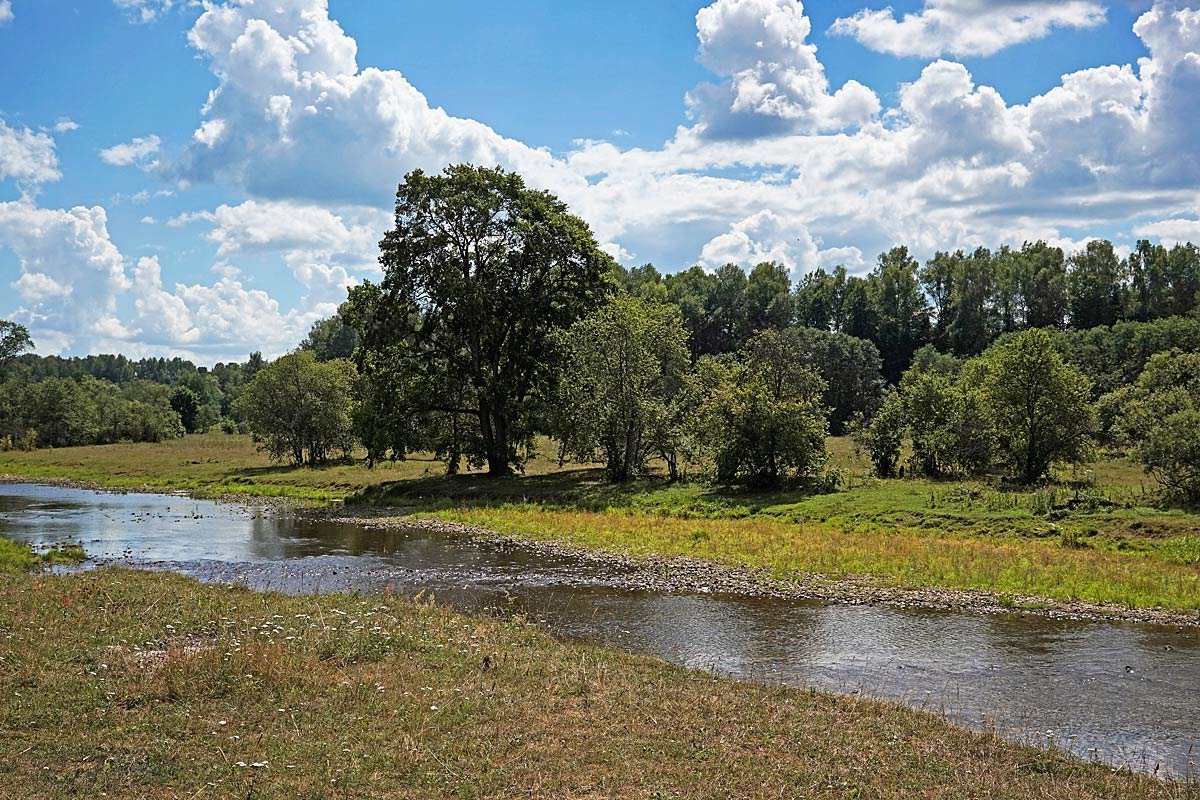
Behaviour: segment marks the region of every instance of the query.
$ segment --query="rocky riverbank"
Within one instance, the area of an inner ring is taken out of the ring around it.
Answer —
[[[1021,613],[1061,619],[1129,622],[1195,628],[1200,633],[1200,615],[1160,609],[1144,609],[1076,602],[1066,602],[1031,596],[1000,596],[989,592],[938,588],[910,588],[882,585],[864,577],[835,577],[813,574],[783,580],[765,568],[749,568],[684,557],[634,556],[622,553],[581,548],[559,541],[537,541],[505,535],[480,527],[436,519],[402,514],[393,509],[309,510],[304,513],[321,515],[333,521],[351,523],[370,528],[418,528],[469,537],[504,547],[519,547],[547,554],[589,561],[621,573],[623,589],[679,593],[699,593],[802,600],[859,605],[863,604],[987,614]]]

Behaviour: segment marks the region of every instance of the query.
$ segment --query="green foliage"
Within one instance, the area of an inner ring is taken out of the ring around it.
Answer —
[[[1064,363],[1045,331],[1035,329],[1018,334],[992,348],[979,360],[976,373],[973,377],[995,432],[999,456],[1013,476],[1026,483],[1032,483],[1045,477],[1054,463],[1081,463],[1090,453],[1095,418],[1090,403],[1090,381],[1076,369]]]
[[[910,370],[940,374],[949,377],[953,377],[957,375],[963,364],[963,360],[952,355],[940,353],[935,346],[931,344],[922,347],[914,355]]]
[[[15,358],[25,352],[33,349],[34,344],[25,327],[19,324],[0,319],[0,368]]]
[[[749,336],[756,332],[771,329],[781,330],[792,325],[795,314],[795,304],[791,292],[791,286],[786,267],[775,262],[758,263],[750,272],[745,286],[745,303],[746,315],[744,336]]]
[[[1200,317],[1171,317],[1143,322],[1120,322],[1112,326],[1053,333],[1054,345],[1067,361],[1079,369],[1093,382],[1096,397],[1136,382],[1150,359],[1154,354],[1177,350],[1188,352],[1200,351]]]
[[[1073,327],[1080,330],[1112,325],[1119,320],[1124,301],[1121,264],[1110,242],[1103,240],[1093,240],[1088,243],[1083,251],[1073,254],[1069,260],[1070,315]]]
[[[1060,328],[1065,326],[1068,313],[1068,279],[1064,254],[1061,249],[1040,241],[1035,243],[1025,243],[1019,252],[1003,247],[996,255],[997,291],[996,305],[999,316],[999,328],[1006,333],[1029,328]]]
[[[107,424],[107,433],[102,433],[101,442],[110,443],[123,441],[138,442],[158,442],[182,437],[186,431],[179,417],[172,406],[169,387],[148,381],[135,381],[121,391],[123,403],[109,415],[101,415],[102,431]]]
[[[989,345],[1001,322],[994,313],[993,301],[997,276],[992,255],[986,248],[980,248],[968,256],[960,250],[952,254],[938,252],[920,272],[920,279],[936,308],[936,322],[934,338],[941,348],[960,356],[978,355]]]
[[[170,402],[171,407],[177,414],[187,433],[194,433],[198,431],[200,402],[195,392],[187,386],[180,385],[171,393]]]
[[[867,289],[867,296],[874,312],[876,333],[872,338],[883,357],[883,374],[889,381],[897,382],[912,360],[913,354],[928,341],[931,331],[931,310],[917,278],[918,264],[905,247],[897,247],[881,255],[876,270],[871,274]]]
[[[697,439],[715,466],[717,481],[740,482],[756,487],[775,487],[787,479],[816,477],[828,462],[825,440],[828,424],[828,411],[819,401],[826,387],[819,375],[802,361],[795,339],[777,331],[766,331],[751,339],[738,362],[706,361],[698,379],[704,393],[697,417]]]
[[[352,363],[343,359],[320,363],[311,351],[300,351],[283,357],[261,371],[243,392],[236,403],[237,412],[274,460],[289,458],[295,466],[324,464],[337,452],[347,455],[352,447],[352,391],[356,373]]]
[[[527,189],[520,176],[503,171],[456,164],[437,176],[414,170],[396,192],[395,227],[381,242],[384,279],[380,290],[368,284],[351,293],[352,317],[362,339],[360,364],[374,381],[373,370],[396,369],[401,376],[391,383],[407,387],[408,406],[421,416],[448,415],[439,428],[451,436],[440,449],[454,467],[461,456],[486,459],[491,474],[504,475],[520,462],[533,433],[533,402],[550,391],[554,374],[552,352],[555,335],[599,305],[615,286],[613,261],[599,250],[588,226],[548,192]],[[458,437],[459,422],[469,422],[473,429]]]
[[[34,449],[38,447],[61,447],[122,442],[157,442],[182,436],[184,431],[177,414],[171,406],[169,388],[145,380],[122,386],[84,376],[78,379],[49,379],[38,383],[28,384],[13,380],[0,384],[0,437],[6,449]]]
[[[898,393],[890,392],[875,414],[866,422],[860,417],[852,428],[852,433],[855,443],[869,455],[875,476],[882,478],[891,478],[897,474],[902,451],[903,440],[906,432],[905,409],[904,403]]]
[[[556,402],[555,426],[566,450],[587,461],[597,450],[602,454],[610,480],[623,481],[642,474],[648,457],[653,453],[661,454],[671,465],[676,465],[681,420],[675,410],[679,404],[688,362],[686,335],[678,309],[672,305],[622,296],[572,327],[563,337],[564,366]]]
[[[915,471],[931,477],[941,477],[955,472],[957,463],[956,418],[959,394],[951,380],[944,375],[910,370],[901,381],[900,389],[912,444],[912,463]]]
[[[327,361],[337,359],[348,359],[352,357],[359,341],[358,332],[348,324],[340,313],[333,316],[316,322],[299,346],[301,349],[313,351],[319,361]]]
[[[911,461],[914,471],[932,477],[979,474],[989,467],[993,458],[994,438],[986,403],[979,390],[971,385],[972,368],[968,368],[960,379],[939,371],[925,371],[914,365],[902,379],[900,389],[907,429],[912,445]]]
[[[1154,355],[1135,384],[1114,394],[1119,412],[1115,426],[1117,433],[1132,446],[1134,456],[1172,495],[1189,502],[1200,502],[1200,353],[1171,352]]]
[[[811,328],[791,328],[785,333],[794,339],[800,359],[818,372],[827,385],[821,401],[830,411],[830,430],[833,435],[843,435],[851,419],[857,416],[871,416],[883,397],[884,381],[880,373],[882,363],[878,349],[870,342],[844,334]]]
[[[28,429],[35,431],[39,445],[45,447],[63,447],[95,443],[99,437],[100,416],[95,393],[88,391],[99,383],[93,379],[78,381],[63,379],[52,379],[27,387],[22,399],[22,421]]]

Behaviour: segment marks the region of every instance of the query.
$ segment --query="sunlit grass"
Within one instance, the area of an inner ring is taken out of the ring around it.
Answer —
[[[436,511],[437,518],[486,527],[501,533],[638,555],[675,555],[714,560],[731,565],[765,567],[784,580],[814,573],[835,577],[867,575],[879,584],[914,588],[934,586],[1037,596],[1058,600],[1118,604],[1130,607],[1161,607],[1186,611],[1200,611],[1200,569],[1174,559],[1156,559],[1088,549],[1067,551],[1056,540],[984,539],[903,529],[855,531],[815,522],[787,522],[765,519],[693,519],[639,514],[562,511],[525,505]]]
[[[36,552],[28,546],[0,537],[0,572],[19,572],[32,570],[39,567],[49,567],[79,564],[87,559],[86,551],[81,545],[75,544],[57,545],[41,553]]]
[[[13,572],[26,571],[35,567],[37,563],[37,558],[32,549],[25,545],[0,537],[0,572]]]

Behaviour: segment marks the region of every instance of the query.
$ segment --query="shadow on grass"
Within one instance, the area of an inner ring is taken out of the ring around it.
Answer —
[[[481,473],[404,479],[364,489],[346,502],[367,505],[396,505],[427,511],[463,506],[488,507],[525,503],[578,511],[602,511],[615,508],[704,515],[705,508],[723,517],[730,510],[741,508],[751,511],[775,504],[800,502],[816,493],[812,487],[795,487],[762,492],[734,486],[719,486],[673,482],[664,477],[647,477],[623,483],[613,483],[606,480],[603,469],[596,467],[580,467],[542,474],[494,477]]]

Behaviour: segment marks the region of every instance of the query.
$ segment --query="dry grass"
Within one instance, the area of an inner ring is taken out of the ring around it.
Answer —
[[[18,576],[0,585],[0,798],[269,798],[598,797],[1013,798],[1197,799],[1197,787],[1162,783],[955,728],[932,716],[890,704],[739,683],[592,646],[560,643],[528,625],[469,618],[393,598],[285,597],[203,586],[177,576],[107,571],[73,576]]]

